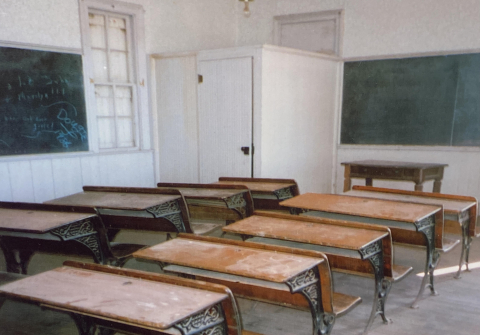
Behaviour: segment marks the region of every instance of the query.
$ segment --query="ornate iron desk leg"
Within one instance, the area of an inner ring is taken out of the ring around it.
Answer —
[[[291,293],[300,293],[306,298],[309,304],[312,316],[313,324],[313,335],[327,335],[331,333],[335,320],[335,314],[325,313],[323,309],[321,291],[320,278],[317,267],[315,267],[286,282],[290,289]]]
[[[3,252],[6,263],[7,272],[22,274],[27,274],[27,270],[28,264],[31,258],[34,253],[34,250],[26,249],[18,249],[13,245],[14,243],[8,241],[8,238],[5,238],[4,242],[0,240],[0,248]]]
[[[461,222],[462,235],[461,246],[461,254],[460,259],[459,268],[454,278],[459,279],[461,278],[461,269],[464,263],[465,264],[468,272],[468,255],[470,247],[470,244],[472,239],[468,235],[469,227],[469,220],[465,220]],[[465,262],[464,259],[464,254],[465,256]]]
[[[92,252],[95,263],[104,264],[106,263],[105,251],[102,248],[98,235],[98,233],[93,223],[89,219],[85,219],[50,231],[54,235],[60,237],[62,241],[74,241],[79,243],[85,246]]]
[[[391,282],[384,278],[384,265],[383,258],[382,241],[380,240],[358,251],[362,254],[362,259],[366,259],[371,263],[374,270],[375,286],[374,301],[370,317],[368,321],[363,334],[366,335],[376,316],[380,315],[385,325],[391,321],[385,317],[385,305],[387,297],[391,287]]]
[[[427,246],[426,264],[425,266],[424,277],[422,281],[420,290],[415,300],[410,307],[414,308],[418,308],[417,302],[421,297],[426,287],[429,287],[432,295],[436,295],[439,294],[435,291],[434,284],[434,271],[438,263],[440,256],[439,252],[435,248],[435,220],[433,216],[431,216],[417,223],[416,222],[417,231],[422,233],[425,238]],[[427,280],[430,282],[427,285]]]
[[[244,197],[244,196],[243,192],[242,194],[237,194],[231,197],[223,199],[227,207],[237,212],[241,219],[244,219],[246,216],[246,207],[247,203]]]
[[[86,316],[81,315],[73,313],[70,314],[76,325],[79,333],[81,335],[95,335],[96,329],[97,331],[97,327],[96,325],[92,319]]]
[[[173,327],[177,329],[184,335],[192,335],[196,334],[201,335],[210,335],[208,334],[217,335],[227,335],[227,327],[223,310],[221,303],[213,306],[182,321]]]
[[[163,204],[145,209],[149,213],[155,218],[163,218],[170,222],[177,230],[177,232],[181,233],[185,233],[186,231],[185,227],[181,213],[181,209],[177,199]]]

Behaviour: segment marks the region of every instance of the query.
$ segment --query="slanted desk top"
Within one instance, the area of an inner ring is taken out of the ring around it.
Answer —
[[[76,206],[81,206],[116,209],[131,210],[144,210],[162,203],[164,203],[181,198],[181,195],[154,194],[142,193],[103,192],[98,191],[86,191],[63,197],[44,202],[48,204],[56,204]]]
[[[243,185],[247,187],[252,193],[261,193],[270,194],[276,191],[289,187],[297,187],[296,181],[292,180],[285,180],[281,181],[279,180],[257,179],[252,180],[252,178],[230,178],[224,177],[219,179],[220,180],[214,184],[233,185]]]
[[[135,252],[134,257],[208,270],[246,277],[282,283],[315,266],[321,263],[324,260],[313,258],[270,251],[210,242],[178,238]]]
[[[269,238],[290,240],[305,243],[352,250],[359,250],[368,245],[389,235],[388,231],[380,231],[358,228],[342,226],[336,226],[331,224],[315,223],[290,219],[254,215],[250,217],[232,224],[223,228],[223,230],[230,233],[251,235]]]
[[[0,293],[9,297],[15,297],[71,311],[135,325],[136,326],[161,329],[166,329],[171,327],[181,320],[222,301],[229,297],[225,294],[142,279],[81,269],[71,268],[66,266],[0,286]]]
[[[353,197],[342,195],[326,194],[306,193],[284,201],[280,204],[283,206],[328,212],[366,217],[415,223],[441,210],[440,206],[405,203],[387,200],[362,198],[363,197]]]
[[[94,214],[61,212],[48,211],[24,209],[18,209],[0,208],[0,230],[33,233],[38,234],[42,234],[54,229],[74,222],[93,217],[95,216]]]

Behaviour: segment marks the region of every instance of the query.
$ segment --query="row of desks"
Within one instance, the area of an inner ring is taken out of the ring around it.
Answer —
[[[390,288],[390,283],[394,282],[396,278],[400,278],[410,271],[407,267],[401,268],[391,263],[392,254],[391,245],[391,238],[389,231],[377,232],[373,234],[373,230],[364,236],[363,245],[358,244],[357,237],[352,240],[356,243],[349,245],[345,244],[345,233],[337,235],[340,237],[337,241],[333,238],[316,241],[306,240],[294,235],[295,229],[293,228],[275,229],[274,235],[266,236],[264,231],[255,230],[254,227],[258,228],[258,222],[247,229],[240,232],[231,229],[251,219],[246,219],[235,224],[224,227],[224,231],[239,233],[246,237],[259,235],[263,238],[259,241],[265,244],[265,237],[278,240],[282,239],[291,243],[303,243],[303,246],[289,244],[289,246],[300,247],[305,248],[305,245],[315,245],[324,248],[322,251],[329,253],[329,258],[335,268],[342,269],[342,263],[345,271],[356,269],[351,272],[361,272],[366,266],[350,261],[345,263],[346,259],[358,259],[369,262],[371,266],[371,273],[375,279],[375,293],[376,297],[370,318],[366,330],[371,323],[376,315],[379,314],[386,320],[384,311],[384,307],[386,296]],[[427,246],[427,253],[426,274],[429,275],[432,292],[434,292],[433,283],[433,273],[438,257],[437,250],[444,250],[448,248],[443,239],[443,229],[437,228],[437,234],[435,234],[435,227],[444,220],[439,216],[441,211],[437,208],[433,211],[432,206],[424,205],[422,210],[417,206],[416,210],[412,212],[411,217],[400,219],[393,217],[382,217],[381,212],[376,219],[385,220],[380,223],[385,224],[389,220],[393,226],[392,230],[402,231],[403,229],[412,231],[420,235],[422,242],[419,243]],[[309,227],[319,228],[318,222],[307,222],[314,219],[303,219],[306,226],[296,231],[307,231],[313,236],[329,236],[320,230],[315,233]],[[312,209],[316,212],[322,212],[321,208],[315,207],[310,202],[308,206],[302,207],[295,203],[289,203],[289,201],[295,201],[302,197],[302,196],[286,201],[282,204],[295,208],[308,209],[312,213]],[[170,260],[167,262],[165,258],[158,258],[157,261],[185,267],[185,264],[176,264],[178,260]],[[269,220],[276,219],[275,226],[280,227],[279,221],[289,221],[285,218],[268,218]],[[204,273],[192,272],[191,275],[208,277],[212,273]],[[132,254],[136,257],[148,258],[142,254],[146,250],[142,250]],[[191,254],[197,254],[189,248],[189,251],[183,250],[185,256]],[[185,272],[185,269],[178,269],[169,267],[170,270],[178,272]],[[223,272],[218,269],[199,269],[213,272]],[[400,240],[409,236],[415,236],[410,233],[404,236],[398,235]],[[193,262],[188,264],[187,268],[197,268]],[[360,218],[364,218],[368,216],[364,213],[357,213]],[[377,201],[364,199],[364,202],[374,203]],[[347,206],[351,212],[356,210],[351,206]],[[334,212],[331,208],[324,211],[330,213]],[[259,215],[250,218],[258,221]],[[358,228],[354,236],[360,235]],[[420,296],[424,286],[423,284],[418,296]],[[430,210],[429,215],[425,214],[427,210]],[[321,329],[325,324],[320,323]],[[264,217],[259,221],[266,221]],[[315,316],[314,309],[311,316]],[[351,202],[353,198],[346,202]],[[372,205],[370,209],[376,207]],[[428,232],[433,230],[433,234]],[[405,204],[399,207],[409,205]],[[178,247],[168,249],[177,249]]]

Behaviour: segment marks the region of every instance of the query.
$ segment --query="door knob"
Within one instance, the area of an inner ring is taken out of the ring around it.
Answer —
[[[241,147],[242,152],[243,150],[244,155],[249,155],[250,151],[250,147],[246,146],[248,147]]]

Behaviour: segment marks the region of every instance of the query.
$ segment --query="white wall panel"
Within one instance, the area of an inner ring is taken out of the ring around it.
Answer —
[[[99,157],[99,166],[100,184],[106,186],[121,186],[144,187],[154,187],[155,185],[154,181],[152,152],[148,152],[144,153],[127,154],[109,155],[104,155]]]
[[[8,167],[8,163],[0,163],[0,201],[12,201],[12,193],[10,180],[10,176]]]
[[[303,52],[297,52],[290,49],[265,47],[263,55],[262,70],[262,177],[279,178],[295,178],[302,192],[330,192],[332,180],[331,175],[333,163],[334,131],[334,113],[337,93],[339,60],[321,58],[314,54]]]
[[[99,164],[99,156],[95,155],[96,156],[90,156],[82,157],[80,161],[82,174],[82,182],[83,186],[88,185],[101,185],[100,171]]]
[[[31,160],[31,167],[33,183],[34,196],[35,202],[43,202],[55,198],[55,191],[53,181],[53,173],[52,164],[51,160],[46,159],[44,160]]]
[[[12,190],[12,201],[17,201],[34,202],[35,200],[34,196],[33,181],[31,166],[29,161],[22,161],[18,162],[12,162],[8,163],[8,167],[10,179]]]
[[[66,158],[52,159],[52,164],[53,182],[55,190],[55,198],[61,197],[75,193],[80,192],[83,185],[82,180],[82,174],[80,162],[80,157],[74,157],[72,158]]]
[[[158,140],[159,182],[176,182],[193,183],[198,182],[198,142],[197,119],[197,82],[196,59],[195,53],[189,55],[155,59],[155,75],[157,110]]]

